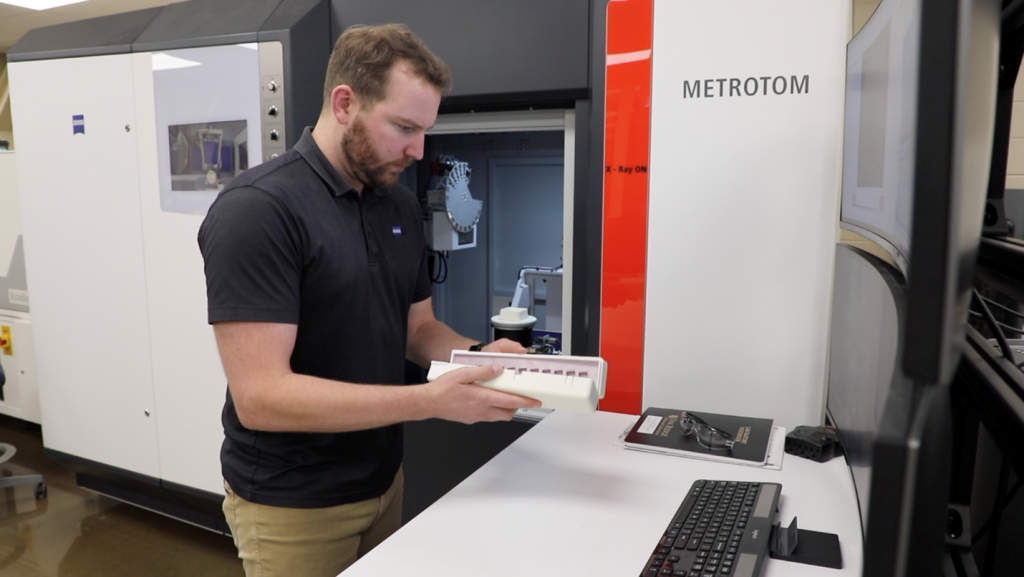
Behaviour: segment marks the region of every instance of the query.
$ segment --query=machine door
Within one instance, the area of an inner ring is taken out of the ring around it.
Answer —
[[[152,344],[153,390],[160,409],[158,428],[161,479],[216,494],[224,491],[219,456],[223,433],[220,416],[227,386],[207,312],[204,266],[197,242],[198,230],[211,203],[232,178],[259,164],[265,155],[261,137],[261,73],[259,51],[281,49],[279,42],[270,47],[253,44],[217,46],[134,54],[139,145],[138,158],[148,304]]]
[[[28,276],[45,447],[57,451],[150,476],[159,476],[156,425],[143,255],[133,76],[131,54],[10,63],[9,70]]]

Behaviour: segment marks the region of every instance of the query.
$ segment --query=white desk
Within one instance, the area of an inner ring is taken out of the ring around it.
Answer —
[[[582,414],[556,411],[344,573],[343,577],[373,577],[399,575],[460,577],[545,576],[594,576],[625,577],[638,576],[694,479],[776,482],[783,484],[778,520],[787,526],[795,514],[800,528],[838,534],[845,566],[841,571],[770,559],[766,563],[763,577],[860,576],[862,549],[859,516],[851,477],[842,457],[823,464],[787,455],[780,472],[627,450],[615,444],[618,437],[638,417],[613,413]]]

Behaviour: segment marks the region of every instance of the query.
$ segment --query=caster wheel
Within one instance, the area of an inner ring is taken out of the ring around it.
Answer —
[[[40,482],[35,489],[35,497],[37,500],[46,498],[47,494],[47,487],[45,483]]]

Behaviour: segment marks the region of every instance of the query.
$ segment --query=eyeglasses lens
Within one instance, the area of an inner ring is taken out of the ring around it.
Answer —
[[[697,428],[697,438],[700,444],[710,449],[719,450],[731,448],[732,442],[714,428],[707,426],[701,426]]]
[[[695,433],[698,443],[706,448],[714,450],[721,450],[730,449],[733,444],[731,437],[704,423],[700,422],[694,417],[684,412],[680,416],[678,423],[684,435]]]

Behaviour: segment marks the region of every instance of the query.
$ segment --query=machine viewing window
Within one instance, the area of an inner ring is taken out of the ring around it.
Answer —
[[[203,191],[222,190],[229,181],[248,168],[247,122],[243,120],[174,125],[168,127],[171,188],[175,191]]]
[[[151,56],[160,201],[161,209],[166,212],[204,216],[217,195],[235,177],[264,160],[262,111],[260,101],[261,82],[259,44],[224,45],[155,52]]]

